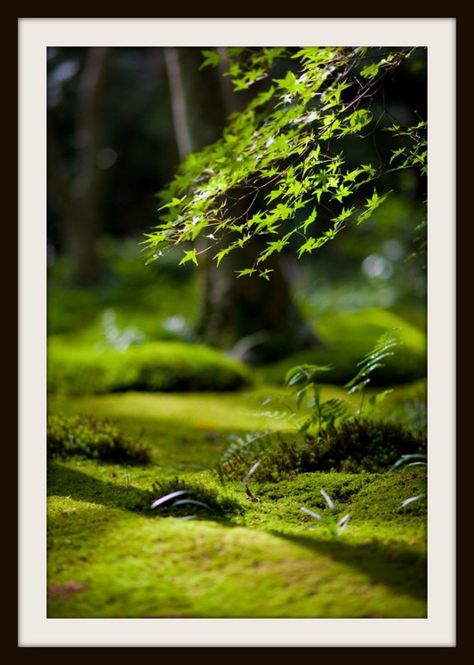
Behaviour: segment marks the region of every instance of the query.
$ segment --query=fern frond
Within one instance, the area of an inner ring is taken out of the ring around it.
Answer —
[[[343,399],[333,398],[321,403],[320,408],[320,417],[321,423],[329,425],[333,424],[338,419],[345,416],[347,414],[348,408],[347,404]]]
[[[348,382],[345,386],[350,394],[363,391],[366,386],[370,383],[372,373],[378,368],[384,365],[382,361],[395,354],[392,349],[399,344],[399,338],[392,332],[386,332],[379,337],[374,347],[358,364],[360,369],[352,380]]]
[[[246,458],[262,449],[264,440],[272,433],[271,430],[266,430],[259,432],[249,432],[242,436],[234,436],[231,444],[224,451],[219,461],[219,466],[236,457]]]

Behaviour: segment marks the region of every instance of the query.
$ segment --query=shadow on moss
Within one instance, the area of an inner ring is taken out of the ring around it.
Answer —
[[[69,497],[75,500],[99,504],[110,507],[139,512],[147,513],[152,499],[152,494],[148,491],[132,486],[123,485],[116,482],[105,482],[93,477],[88,474],[56,462],[50,462],[48,466],[48,495]]]
[[[181,480],[158,482],[149,490],[123,485],[116,482],[105,482],[83,472],[55,462],[50,462],[48,470],[48,496],[66,496],[76,500],[142,513],[148,517],[190,517],[209,520],[224,521],[233,514],[242,511],[241,505],[227,494],[222,495],[210,488],[191,483],[186,483]],[[178,491],[184,492],[177,498],[188,502],[175,505],[175,501],[166,501],[155,510],[151,510],[152,503],[160,497]]]
[[[341,539],[327,540],[321,540],[311,536],[287,534],[274,530],[272,534],[278,537],[305,547],[317,553],[329,556],[334,560],[348,565],[366,574],[373,583],[386,585],[414,598],[425,599],[427,595],[427,564],[425,554],[419,550],[406,547],[396,544],[383,544],[375,540],[368,543],[353,544],[345,542]]]
[[[229,516],[243,511],[242,506],[224,490],[217,492],[214,488],[187,482],[176,477],[173,481],[158,481],[154,483],[152,489],[155,501],[160,502],[155,511],[164,516],[203,518],[218,520],[225,519]]]

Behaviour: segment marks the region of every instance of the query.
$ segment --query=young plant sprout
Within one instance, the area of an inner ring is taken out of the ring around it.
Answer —
[[[388,472],[390,473],[402,467],[403,466],[407,467],[414,466],[427,466],[427,456],[423,454],[412,454],[410,455],[402,455],[393,465]]]
[[[423,466],[427,466],[427,456],[423,454],[414,454],[401,456],[389,470],[390,473],[402,467]],[[426,497],[426,493],[422,493],[422,494],[408,498],[401,503],[395,510],[398,512],[407,506]]]
[[[424,493],[413,497],[411,497],[403,501],[396,509],[397,513],[398,512],[407,506],[426,497],[426,493]]]
[[[365,390],[371,380],[371,375],[375,370],[384,366],[384,360],[394,355],[393,348],[399,343],[397,337],[392,332],[388,332],[381,335],[378,339],[374,347],[358,364],[359,370],[352,380],[347,383],[348,394],[360,393],[361,397],[358,413],[358,418],[361,418],[364,401]],[[383,391],[385,392],[371,398],[371,404],[375,405],[377,398],[382,399],[391,391]]]
[[[179,491],[172,492],[162,496],[153,502],[150,507],[152,509],[174,502],[174,500],[181,496],[188,495],[190,491],[184,490],[177,490]]]
[[[301,511],[314,519],[319,521],[327,527],[330,533],[334,536],[340,536],[343,531],[345,530],[350,519],[350,513],[345,514],[342,518],[338,519],[333,512],[335,508],[334,502],[326,491],[323,488],[320,492],[324,499],[329,509],[330,513],[324,516],[310,509],[303,506],[300,509]]]
[[[182,499],[177,501],[172,505],[175,506],[185,505],[192,504],[201,507],[202,507],[212,512],[214,512],[212,508],[208,505],[203,502],[191,499]]]
[[[251,476],[253,475],[260,465],[262,460],[258,460],[250,469],[241,482],[242,485],[246,485]]]
[[[201,501],[188,498],[183,498],[179,499],[179,497],[184,497],[190,494],[190,491],[186,490],[178,490],[167,494],[154,501],[149,508],[154,509],[160,506],[170,506],[174,507],[191,504],[203,508],[212,512],[215,512],[209,505]]]

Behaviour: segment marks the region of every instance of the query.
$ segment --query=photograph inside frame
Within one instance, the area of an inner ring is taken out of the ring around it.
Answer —
[[[350,46],[299,47],[49,47],[47,54],[47,243],[48,282],[47,554],[47,618],[426,618],[427,612],[427,49],[423,47]]]

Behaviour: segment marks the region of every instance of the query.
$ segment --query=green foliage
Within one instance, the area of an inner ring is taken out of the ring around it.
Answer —
[[[219,53],[215,50],[203,50],[202,53],[204,59],[200,69],[202,69],[208,66],[217,66],[220,62],[221,59]]]
[[[344,473],[327,473],[313,472],[299,474],[293,478],[281,479],[279,483],[269,482],[262,482],[258,487],[258,492],[261,497],[279,504],[286,500],[294,504],[294,509],[303,504],[309,504],[318,512],[324,515],[328,508],[327,503],[321,493],[323,487],[335,503],[344,506],[345,511],[352,509],[357,500],[358,495],[373,482],[385,476],[385,474],[372,474],[362,471],[356,474]]]
[[[327,471],[339,470],[353,472],[361,470],[374,471],[395,463],[400,456],[420,454],[420,445],[427,442],[424,434],[389,421],[362,419],[362,400],[356,417],[350,414],[347,402],[341,398],[322,399],[319,376],[330,368],[307,364],[292,368],[285,377],[285,382],[292,390],[292,403],[285,402],[284,410],[265,413],[268,417],[291,423],[300,436],[286,438],[280,434],[273,436],[271,431],[239,437],[224,453],[217,467],[219,477],[242,475],[246,467],[252,464],[243,481],[255,474],[256,477],[277,480],[281,474],[289,471],[299,473],[312,470]],[[358,364],[360,368],[356,375],[347,385],[349,395],[358,391],[364,397],[364,391],[374,371],[384,365],[383,361],[394,354],[391,350],[398,343],[393,334],[385,333],[377,341],[374,347]],[[332,519],[330,523],[335,534],[342,525]],[[381,395],[372,395],[371,403],[374,407],[378,397],[386,396],[389,390]],[[304,435],[303,443],[297,440]]]
[[[271,417],[281,419],[286,416],[286,421],[292,423],[300,433],[320,433],[325,429],[334,426],[337,422],[350,417],[347,401],[339,398],[321,399],[321,389],[320,374],[330,370],[330,366],[322,366],[305,364],[293,368],[288,371],[285,378],[285,384],[292,389],[292,396],[294,405],[286,406],[286,411],[267,413]],[[361,418],[363,400],[365,388],[371,380],[371,375],[375,370],[384,366],[384,360],[393,355],[392,349],[398,342],[392,333],[384,333],[377,341],[373,349],[357,364],[360,368],[355,377],[346,384],[349,395],[356,392],[362,393],[362,397],[357,416]],[[384,391],[384,393],[372,395],[370,399],[371,407],[384,398],[392,391]],[[266,400],[267,404],[272,398]]]
[[[321,397],[321,390],[319,378],[321,373],[330,370],[329,366],[303,365],[290,369],[285,378],[285,382],[289,387],[293,387],[293,394],[297,412],[304,403],[310,414],[298,422],[298,430],[303,433],[314,429],[318,431],[333,424],[339,419],[347,415],[348,408],[345,400],[334,398],[323,401]]]
[[[310,253],[332,240],[350,222],[360,223],[369,219],[390,192],[379,193],[373,185],[387,171],[417,167],[426,173],[426,122],[407,128],[392,124],[390,129],[395,145],[384,164],[360,164],[355,169],[346,163],[343,141],[348,137],[363,140],[376,121],[370,107],[386,76],[393,73],[411,54],[413,49],[326,47],[311,47],[299,49],[274,48],[252,49],[229,49],[229,75],[235,90],[249,90],[257,81],[264,82],[244,110],[231,116],[221,139],[186,159],[168,188],[159,194],[162,201],[160,224],[148,235],[145,242],[152,260],[159,257],[171,246],[193,241],[199,236],[207,240],[202,249],[185,250],[183,262],[198,263],[200,253],[211,251],[218,265],[232,251],[242,247],[254,237],[266,238],[267,246],[255,259],[255,264],[239,275],[251,274],[275,252],[280,252],[291,241],[298,241],[297,256]],[[329,207],[333,212],[329,228],[318,231],[316,220],[319,207]],[[217,64],[221,58],[215,51],[205,51],[203,66]],[[258,197],[264,197],[267,203],[265,211],[254,205]],[[279,72],[286,70],[280,78],[272,78],[275,62]],[[363,197],[370,183],[372,192],[364,201]],[[268,271],[258,269],[261,276],[268,277]],[[299,211],[309,211],[301,221]]]
[[[242,435],[235,435],[230,438],[230,443],[221,456],[215,468],[217,475],[223,483],[226,478],[238,479],[243,482],[258,469],[260,460],[257,458],[265,454],[266,449],[272,444],[272,432],[270,430],[261,432],[249,432]]]
[[[346,385],[349,394],[358,393],[362,394],[358,412],[359,419],[362,414],[363,403],[366,389],[372,378],[374,371],[385,366],[385,360],[394,355],[393,348],[399,343],[397,338],[392,332],[388,332],[381,335],[370,352],[357,364],[360,368],[357,373]],[[384,398],[392,391],[388,390],[382,393],[374,394],[370,397],[370,404],[373,406]]]
[[[426,135],[427,123],[422,120],[416,125],[401,129],[399,125],[393,125],[385,130],[391,132],[400,138],[404,137],[406,140],[404,145],[398,148],[392,150],[392,155],[389,161],[390,164],[395,163],[398,170],[415,167],[419,168],[421,175],[426,175],[427,171],[427,142]]]
[[[377,369],[385,366],[384,360],[394,355],[392,350],[397,344],[397,338],[391,333],[387,332],[380,336],[374,347],[358,364],[360,368],[355,377],[348,382],[346,386],[349,390],[349,394],[357,392],[363,392],[367,385],[370,383],[373,372]]]
[[[234,390],[242,387],[250,381],[250,374],[244,364],[218,351],[202,345],[187,344],[179,342],[158,342],[132,346],[126,350],[91,348],[63,344],[59,341],[51,340],[49,345],[48,360],[48,390],[52,393],[86,394],[131,391],[189,391],[212,390]]]
[[[97,420],[88,416],[63,417],[51,414],[48,418],[47,429],[47,452],[49,458],[60,458],[76,456],[112,462],[139,464],[144,464],[150,461],[150,449],[142,443],[128,439],[118,428],[114,423],[106,420]]]
[[[328,509],[327,514],[323,516],[315,511],[304,506],[300,507],[300,511],[321,523],[321,525],[325,527],[332,536],[337,537],[341,535],[345,530],[350,520],[350,513],[346,513],[342,516],[336,512],[336,507],[332,499],[324,489],[320,489],[320,493],[323,497]]]

